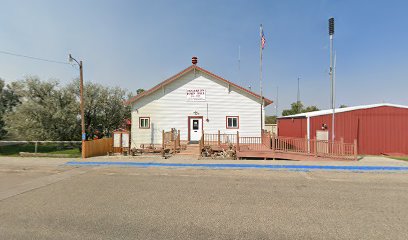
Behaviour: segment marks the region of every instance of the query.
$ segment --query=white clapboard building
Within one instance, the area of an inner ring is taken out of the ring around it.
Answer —
[[[240,136],[250,136],[257,137],[261,136],[261,97],[257,94],[197,66],[196,58],[193,58],[193,64],[184,70],[146,91],[127,101],[132,110],[131,147],[139,148],[141,144],[160,144],[162,140],[162,131],[169,131],[173,128],[180,131],[181,140],[192,141],[199,141],[203,131],[207,133],[217,133],[219,129],[221,133],[235,133],[239,130]],[[265,106],[272,104],[271,100],[264,98],[263,102]],[[262,112],[264,120],[264,107],[262,107]]]

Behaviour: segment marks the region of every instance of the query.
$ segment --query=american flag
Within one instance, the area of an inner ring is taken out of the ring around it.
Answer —
[[[266,41],[263,30],[262,25],[261,27],[261,48],[264,49]]]

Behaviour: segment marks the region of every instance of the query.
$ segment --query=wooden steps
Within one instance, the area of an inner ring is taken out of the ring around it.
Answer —
[[[199,155],[199,148],[200,148],[199,144],[187,144],[187,148],[184,150],[183,150],[179,153],[176,155],[187,155],[194,156],[198,157]]]

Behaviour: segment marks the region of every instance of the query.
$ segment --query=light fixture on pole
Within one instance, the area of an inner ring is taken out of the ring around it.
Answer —
[[[260,100],[261,106],[260,104],[261,120],[261,133],[263,132],[263,128],[264,122],[263,116],[264,112],[263,113],[264,103],[263,93],[262,82],[262,66],[263,54],[263,50],[265,46],[266,40],[263,30],[263,27],[261,23],[260,28],[260,78]]]
[[[74,61],[78,64],[80,72],[80,101],[81,121],[81,128],[82,136],[81,134],[82,144],[82,158],[85,158],[85,141],[86,139],[84,115],[84,103],[83,84],[83,65],[82,61],[80,61],[78,62],[75,58],[74,59],[70,53],[69,55],[69,62],[73,62]]]
[[[329,28],[330,48],[330,72],[329,70],[331,85],[331,98],[332,118],[332,127],[331,125],[332,131],[331,138],[333,142],[335,139],[335,93],[334,74],[334,70],[333,63],[334,65],[333,52],[333,47],[334,27],[334,19],[332,16],[329,20]]]

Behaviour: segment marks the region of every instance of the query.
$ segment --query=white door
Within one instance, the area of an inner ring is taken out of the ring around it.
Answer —
[[[316,141],[317,147],[316,145],[317,154],[325,154],[329,153],[329,144],[328,142],[329,138],[329,134],[327,130],[316,130]]]
[[[190,136],[190,141],[198,141],[201,139],[202,133],[202,128],[203,124],[202,122],[202,118],[190,118],[190,130],[189,128]]]
[[[124,148],[128,148],[129,146],[129,134],[127,133],[123,133],[122,136],[122,147]]]

